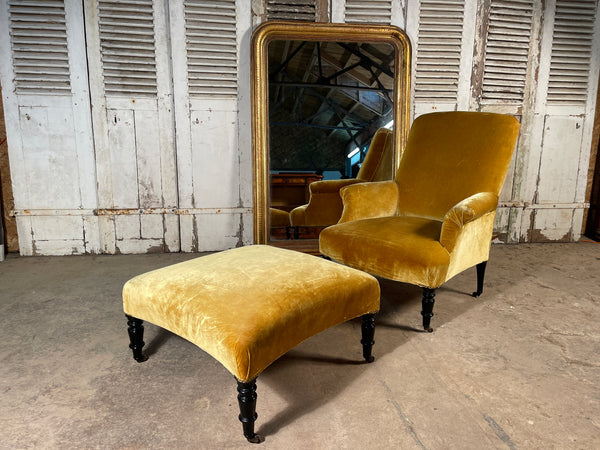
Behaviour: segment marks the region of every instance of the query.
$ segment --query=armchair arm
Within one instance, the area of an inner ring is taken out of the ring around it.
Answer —
[[[368,218],[391,216],[396,214],[399,193],[398,186],[395,181],[372,182],[368,182],[360,183],[345,187],[340,190],[340,194],[344,205],[342,215],[339,223]]]
[[[440,242],[450,253],[454,248],[463,226],[478,219],[491,212],[495,212],[498,202],[498,196],[490,192],[483,192],[472,195],[458,203],[447,212],[443,220],[440,237]]]
[[[290,214],[292,226],[328,226],[337,223],[342,213],[343,206],[339,191],[342,187],[361,182],[356,179],[342,179],[340,180],[326,180],[314,182],[309,185],[310,193],[309,203],[298,207],[292,210]]]
[[[338,193],[340,189],[346,186],[362,182],[361,180],[354,178],[348,178],[350,179],[328,180],[317,181],[310,184],[309,187],[311,194],[326,193]]]

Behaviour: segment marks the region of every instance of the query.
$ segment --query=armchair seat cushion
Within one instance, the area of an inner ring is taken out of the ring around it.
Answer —
[[[391,216],[358,220],[338,224],[325,229],[320,233],[320,251],[334,260],[346,265],[386,278],[435,289],[444,283],[450,262],[450,254],[439,242],[442,222],[434,219],[406,216]]]

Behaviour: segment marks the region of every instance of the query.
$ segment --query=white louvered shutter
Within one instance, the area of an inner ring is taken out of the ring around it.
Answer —
[[[154,32],[153,0],[99,0],[99,24],[102,61],[105,89],[106,95],[151,96],[155,96],[157,92]]]
[[[556,0],[556,6],[550,65],[550,70],[547,100],[548,104],[561,105],[584,105],[587,99],[593,39],[594,21],[598,1],[592,0]]]
[[[95,179],[87,67],[83,26],[83,2],[56,0],[2,0],[0,6],[0,76],[4,99],[4,111],[15,203],[14,207],[19,235],[20,252],[24,255],[53,255],[78,254],[98,251],[98,241],[94,238],[93,219],[88,215],[96,206]]]
[[[94,129],[95,161],[98,196],[98,220],[102,252],[144,253],[150,248],[178,251],[178,218],[170,212],[177,204],[174,140],[173,102],[166,0],[98,0],[83,2],[86,9],[87,58],[90,71],[90,91]]]
[[[416,69],[414,97],[416,102],[456,102],[460,72],[462,39],[464,18],[464,0],[453,0],[443,1],[421,0],[420,4],[418,32],[416,51]]]
[[[288,20],[315,21],[317,16],[317,8],[314,0],[267,0],[267,20]]]
[[[346,0],[345,9],[345,21],[349,23],[377,23],[388,24],[391,22],[392,12],[392,0]]]
[[[569,240],[577,241],[581,233],[585,209],[587,184],[586,174],[589,169],[594,123],[594,115],[598,81],[598,56],[600,52],[600,26],[596,0],[557,0],[548,4],[547,19],[552,28],[551,33],[547,33],[542,44],[542,64],[546,71],[542,80],[545,84],[538,94],[544,101],[540,106],[540,112],[543,122],[539,125],[541,140],[537,145],[541,147],[535,187],[535,200],[538,205],[530,228],[537,232],[535,241]]]
[[[485,51],[482,96],[482,103],[513,103],[522,104],[525,90],[531,36],[533,9],[533,0],[492,0],[489,18]]]
[[[236,7],[235,0],[217,0],[213,1],[199,0],[185,0],[185,16],[188,86],[190,96],[207,95],[233,96],[237,95],[237,48],[236,25]]]
[[[67,95],[71,93],[65,10],[64,1],[36,1],[10,0],[9,4],[10,30],[14,65],[16,93],[42,93],[48,95]]]

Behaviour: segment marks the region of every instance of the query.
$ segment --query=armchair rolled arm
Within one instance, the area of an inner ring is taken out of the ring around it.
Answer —
[[[498,196],[490,192],[483,192],[472,195],[458,203],[447,212],[443,220],[440,237],[440,242],[447,250],[451,252],[456,244],[457,238],[463,226],[487,214],[496,210],[498,202]]]
[[[393,180],[389,181],[360,183],[345,187],[340,190],[340,194],[343,202],[343,211],[339,223],[368,218],[392,216],[396,214],[399,193],[397,183]]]

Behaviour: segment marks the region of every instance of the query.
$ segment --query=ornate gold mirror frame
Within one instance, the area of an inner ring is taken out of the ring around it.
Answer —
[[[269,149],[269,109],[268,94],[269,90],[268,55],[268,44],[275,40],[321,41],[356,43],[388,43],[394,50],[394,81],[393,100],[394,160],[397,167],[407,139],[409,125],[411,56],[410,41],[403,30],[390,25],[340,24],[299,22],[269,21],[256,28],[252,36],[251,51],[252,126],[254,219],[254,243],[276,245],[314,253],[318,253],[318,241],[309,242],[295,241],[271,241],[269,228],[270,182]]]

